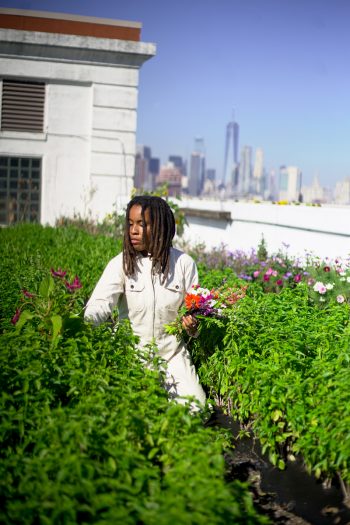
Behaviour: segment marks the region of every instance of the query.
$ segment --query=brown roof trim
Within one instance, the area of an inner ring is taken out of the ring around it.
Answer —
[[[2,28],[29,31],[34,31],[95,37],[100,38],[107,38],[134,41],[140,41],[141,37],[141,23],[81,16],[75,15],[37,11],[9,9],[0,8],[0,27]]]

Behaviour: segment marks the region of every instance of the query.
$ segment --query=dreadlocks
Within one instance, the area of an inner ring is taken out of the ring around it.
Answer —
[[[149,250],[152,260],[152,270],[155,272],[162,272],[164,279],[167,275],[169,270],[170,257],[170,249],[172,246],[172,241],[175,234],[175,220],[172,210],[164,199],[154,196],[135,196],[128,204],[126,212],[124,233],[123,264],[125,273],[129,276],[133,274],[136,268],[136,258],[137,252],[130,242],[129,227],[129,217],[130,209],[135,205],[141,206],[141,213],[144,224],[145,222],[145,212],[148,208],[150,216],[150,243]],[[143,234],[145,237],[145,228]]]

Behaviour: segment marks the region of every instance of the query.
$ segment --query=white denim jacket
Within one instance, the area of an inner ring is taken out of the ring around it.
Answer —
[[[120,318],[128,318],[136,335],[140,337],[141,344],[145,345],[155,339],[161,355],[168,359],[185,347],[176,337],[165,332],[164,325],[174,321],[178,313],[179,307],[183,304],[186,292],[190,292],[192,285],[199,283],[196,265],[191,257],[177,249],[171,247],[169,272],[164,284],[159,274],[151,274],[152,260],[148,257],[137,256],[137,270],[133,276],[127,277],[124,272],[121,253],[109,262],[95,288],[85,308],[85,318],[96,325],[106,320],[117,305]]]

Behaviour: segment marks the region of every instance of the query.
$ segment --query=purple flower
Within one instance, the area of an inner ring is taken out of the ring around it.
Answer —
[[[14,326],[18,321],[19,319],[21,314],[21,310],[18,308],[17,308],[14,315],[11,320],[11,322]]]
[[[79,279],[76,275],[72,283],[70,283],[67,281],[65,281],[65,285],[68,291],[71,292],[72,292],[82,287],[82,284]]]
[[[55,271],[52,267],[51,269],[51,273],[53,277],[64,278],[67,272],[68,271],[65,271],[60,268],[59,268],[56,270]]]

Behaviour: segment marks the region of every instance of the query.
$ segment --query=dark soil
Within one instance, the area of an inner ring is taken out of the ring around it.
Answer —
[[[234,449],[225,455],[227,474],[227,479],[238,479],[249,482],[255,506],[259,512],[268,516],[273,523],[284,525],[350,525],[350,508],[344,504],[344,496],[340,487],[335,482],[328,487],[307,472],[300,458],[293,462],[289,461],[283,471],[273,466],[262,452],[258,442],[252,436],[236,439],[240,429],[239,424],[223,413],[220,408],[216,408],[207,424],[209,426],[218,426],[231,430],[234,441]]]

